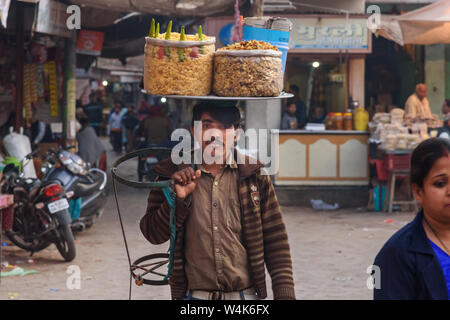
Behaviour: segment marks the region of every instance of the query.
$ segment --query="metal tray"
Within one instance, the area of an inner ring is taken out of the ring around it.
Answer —
[[[201,96],[196,96],[174,95],[164,95],[163,97],[167,98],[178,99],[188,99],[209,100],[223,100],[227,101],[234,100],[262,100],[279,99],[292,98],[294,95],[290,93],[282,92],[279,96],[273,97],[274,96],[268,97],[225,97],[213,95]],[[146,90],[141,90],[142,93],[149,94]]]

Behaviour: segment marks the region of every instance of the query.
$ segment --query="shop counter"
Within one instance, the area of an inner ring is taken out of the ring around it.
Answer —
[[[275,185],[304,186],[367,186],[369,182],[369,174],[368,155],[369,149],[368,140],[370,135],[369,131],[337,131],[333,130],[319,131],[291,130],[272,130],[272,135],[278,136],[277,151],[277,162],[278,170],[274,181]]]

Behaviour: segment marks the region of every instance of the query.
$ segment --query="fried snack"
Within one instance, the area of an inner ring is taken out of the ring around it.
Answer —
[[[146,38],[144,68],[144,88],[148,93],[156,95],[178,95],[201,96],[208,95],[211,91],[213,67],[213,57],[215,49],[215,38],[203,35],[203,40],[199,41],[198,34],[194,35],[182,35],[185,40],[180,41],[180,33],[170,33],[169,40],[165,40],[165,34],[156,34],[156,38]]]
[[[229,46],[225,49],[216,51],[214,59],[214,78],[213,89],[214,93],[220,96],[250,97],[267,96],[279,96],[283,88],[281,51],[270,49],[259,50],[247,49],[255,46],[271,48],[274,47],[261,41],[243,41],[243,42]],[[241,48],[234,50],[231,48]]]
[[[273,50],[278,51],[280,50],[276,46],[272,45],[269,43],[262,41],[250,40],[252,41],[240,41],[242,42],[232,44],[217,50]]]

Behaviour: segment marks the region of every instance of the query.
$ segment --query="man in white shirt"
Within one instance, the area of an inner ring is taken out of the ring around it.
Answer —
[[[426,84],[420,83],[416,85],[415,93],[410,96],[407,100],[405,104],[405,118],[418,118],[423,119],[432,118],[432,114],[429,106],[429,102],[426,96]]]

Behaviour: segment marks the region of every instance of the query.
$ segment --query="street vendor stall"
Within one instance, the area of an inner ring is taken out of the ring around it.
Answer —
[[[401,179],[407,181],[409,176],[410,162],[411,153],[419,143],[431,137],[437,136],[437,129],[442,127],[442,122],[438,118],[436,114],[429,118],[406,116],[404,110],[396,108],[389,113],[376,113],[369,125],[371,136],[369,140],[370,146],[370,151],[369,162],[374,168],[372,176],[371,176],[374,187],[375,210],[387,210],[391,213],[394,204],[410,204],[415,205],[409,186],[409,182],[403,183],[409,198],[407,201],[395,201],[396,180]]]
[[[369,174],[367,161],[369,132],[365,131],[357,131],[329,130],[323,131],[289,130],[279,131],[278,158],[278,172],[275,177],[275,185],[337,185],[369,185]]]

